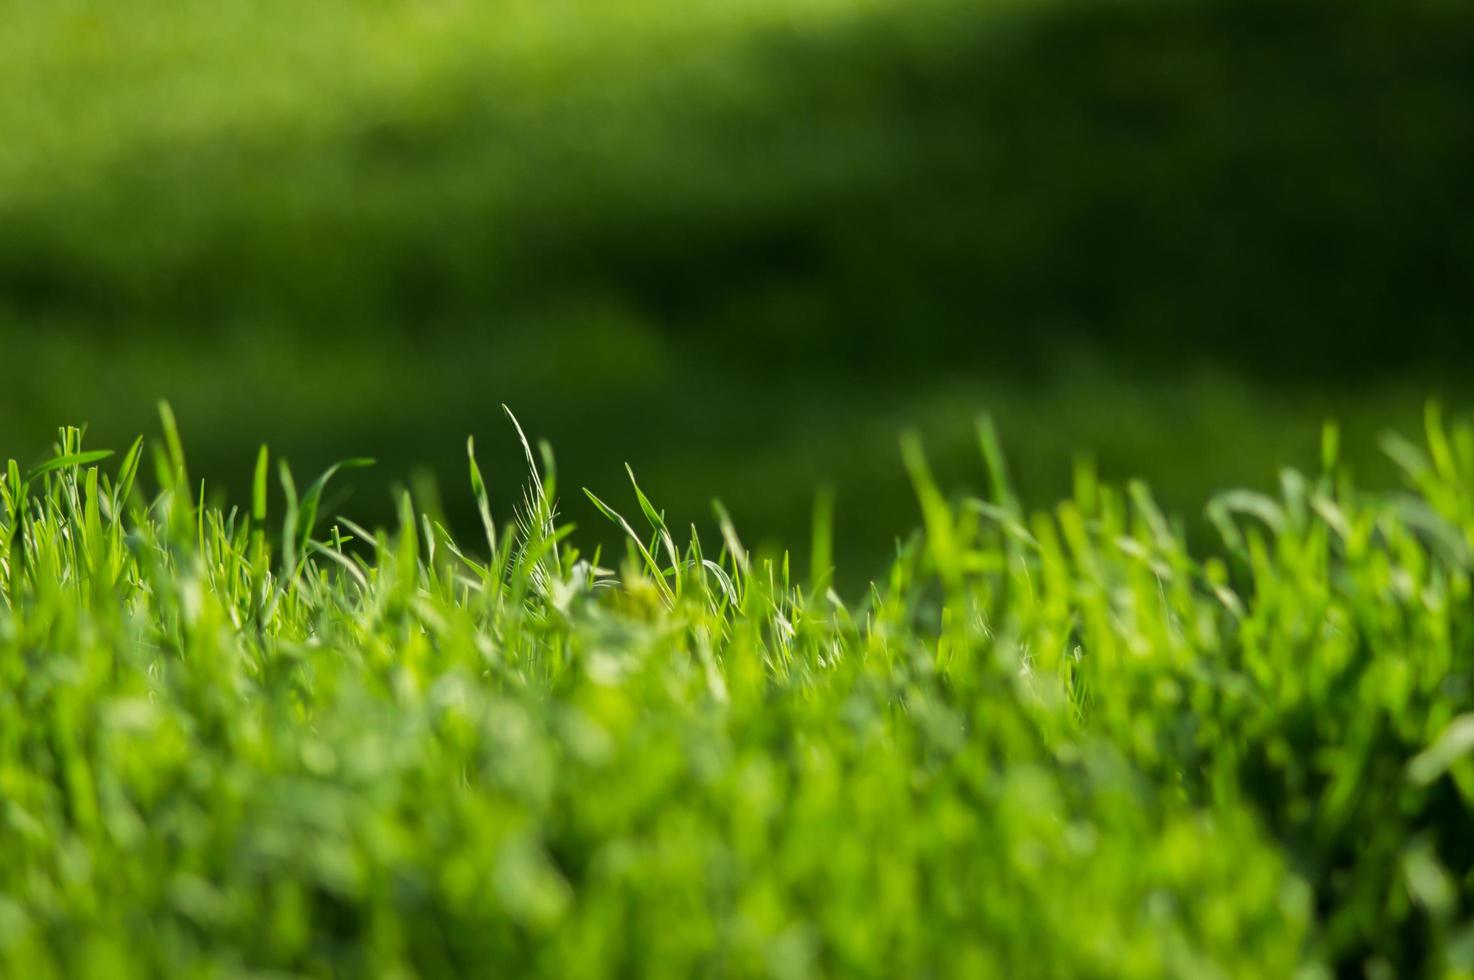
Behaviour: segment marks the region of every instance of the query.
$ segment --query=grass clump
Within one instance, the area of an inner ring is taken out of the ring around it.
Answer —
[[[1215,556],[1194,555],[1143,486],[1105,487],[1082,466],[1072,500],[1031,515],[1014,499],[989,426],[979,430],[993,490],[988,500],[949,500],[935,484],[919,442],[903,446],[925,524],[863,598],[843,600],[831,587],[830,501],[817,506],[811,565],[749,553],[719,506],[714,534],[677,530],[635,484],[631,509],[593,497],[631,542],[613,571],[578,551],[560,517],[553,457],[523,438],[531,480],[512,521],[500,523],[473,452],[469,468],[483,539],[462,543],[403,496],[397,529],[372,531],[326,514],[328,474],[304,489],[262,449],[249,511],[217,505],[190,479],[171,415],[162,445],[109,459],[63,429],[54,458],[28,472],[12,461],[0,483],[0,973],[9,976],[692,976],[1192,976],[1467,975],[1474,966],[1467,825],[1474,786],[1470,582],[1474,536],[1474,428],[1447,429],[1430,413],[1426,448],[1388,441],[1412,488],[1395,496],[1359,493],[1327,436],[1322,475],[1284,474],[1279,495],[1223,494],[1207,510],[1224,539]],[[138,477],[151,456],[154,491]]]

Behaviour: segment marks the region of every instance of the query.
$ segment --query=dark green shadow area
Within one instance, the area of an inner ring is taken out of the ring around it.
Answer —
[[[676,5],[648,0],[617,9],[564,5],[503,15],[478,8],[328,5],[302,24],[285,4],[242,5],[155,24],[119,5],[21,14],[8,44],[0,122],[13,134],[0,167],[0,455],[38,456],[55,423],[90,421],[95,443],[116,445],[151,424],[155,398],[172,399],[197,471],[240,498],[257,443],[267,441],[304,475],[346,455],[381,459],[342,506],[371,520],[389,518],[388,482],[433,474],[452,522],[471,519],[463,437],[476,433],[502,507],[516,499],[522,471],[500,402],[558,450],[568,512],[589,531],[601,522],[576,485],[618,502],[625,460],[678,520],[708,521],[708,498],[720,494],[749,538],[803,543],[816,486],[838,488],[838,560],[869,570],[916,517],[895,446],[901,428],[920,428],[948,485],[977,488],[982,476],[971,419],[993,411],[1024,491],[1039,503],[1068,489],[1073,455],[1089,452],[1107,477],[1146,476],[1169,506],[1192,516],[1216,488],[1273,482],[1279,465],[1314,466],[1321,421],[1341,417],[1354,464],[1373,483],[1393,478],[1373,447],[1383,427],[1416,428],[1425,397],[1441,393],[1456,406],[1473,357],[1474,14],[1453,3],[1218,2],[754,4],[746,15],[686,14]]]

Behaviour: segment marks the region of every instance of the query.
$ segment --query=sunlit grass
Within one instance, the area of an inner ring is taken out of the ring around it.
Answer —
[[[263,448],[246,508],[210,506],[167,410],[163,440],[110,456],[63,429],[50,463],[8,466],[0,485],[0,964],[5,976],[307,975],[784,976],[1287,976],[1304,967],[1459,976],[1473,949],[1467,918],[1470,669],[1474,430],[1429,418],[1427,448],[1386,442],[1411,484],[1407,495],[1364,495],[1343,471],[1335,430],[1326,430],[1321,475],[1283,474],[1279,494],[1225,493],[1207,507],[1222,544],[1194,552],[1141,484],[1119,490],[1079,467],[1074,498],[1047,512],[1021,508],[987,423],[976,430],[986,496],[951,498],[935,483],[921,442],[906,438],[903,455],[925,524],[868,591],[835,591],[831,510],[822,499],[805,553],[750,552],[720,504],[702,529],[673,526],[637,484],[589,493],[629,541],[621,552],[587,555],[557,512],[562,488],[547,448],[520,438],[531,480],[519,495],[467,463],[481,534],[458,541],[403,494],[397,527],[375,531],[324,510],[328,477],[301,483]]]

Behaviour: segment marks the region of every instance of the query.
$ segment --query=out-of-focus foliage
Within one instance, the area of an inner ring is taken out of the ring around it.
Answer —
[[[207,434],[200,464],[222,473],[265,433],[303,459],[342,444],[453,474],[454,431],[493,423],[502,400],[542,419],[574,466],[617,473],[613,445],[641,459],[676,508],[698,514],[712,466],[756,474],[750,455],[774,457],[743,499],[758,527],[793,533],[823,475],[895,518],[905,494],[899,483],[845,471],[901,418],[943,426],[957,402],[994,404],[1010,424],[1024,477],[1054,492],[1058,446],[1094,445],[1106,470],[1148,472],[1184,506],[1233,472],[1259,471],[1305,448],[1330,402],[1344,412],[1377,380],[1368,417],[1409,412],[1407,397],[1468,364],[1474,156],[1474,16],[1457,3],[882,0],[536,2],[219,0],[179,3],[8,0],[0,16],[0,433],[34,455],[43,419],[87,417],[106,438],[124,439],[159,394],[168,394]],[[1092,404],[1130,402],[1137,388],[1149,425],[1092,427]],[[1104,364],[1078,376],[1079,350]]]
[[[420,329],[467,317],[496,330],[510,319],[558,320],[613,306],[685,346],[766,364],[777,354],[818,356],[842,366],[997,355],[1002,338],[1012,360],[1070,334],[1163,357],[1184,346],[1286,368],[1417,358],[1423,344],[1465,344],[1472,242],[1458,218],[1473,206],[1474,123],[1465,108],[1474,80],[1474,19],[1449,3],[961,3],[954,0],[708,4],[467,3],[438,1],[225,3],[28,5],[7,20],[0,189],[3,298],[15,315],[195,327],[284,319],[352,337],[368,323]]]

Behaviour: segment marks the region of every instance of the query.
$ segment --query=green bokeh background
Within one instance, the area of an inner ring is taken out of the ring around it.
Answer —
[[[895,446],[900,429],[919,428],[949,486],[977,486],[982,476],[971,419],[991,410],[1024,490],[1038,504],[1067,489],[1073,455],[1088,453],[1107,477],[1145,476],[1189,520],[1215,488],[1272,482],[1279,465],[1314,466],[1322,420],[1341,418],[1352,463],[1370,483],[1391,479],[1374,446],[1382,428],[1414,429],[1429,394],[1457,405],[1474,351],[1474,15],[1464,3],[1203,2],[1192,0],[749,0],[704,4],[658,0],[66,2],[0,1],[0,455],[39,457],[57,423],[89,422],[93,445],[117,445],[152,425],[155,399],[172,400],[197,474],[238,498],[262,440],[305,476],[346,455],[380,458],[337,506],[369,520],[388,519],[396,481],[457,523],[469,517],[463,439],[476,434],[500,507],[513,503],[522,472],[501,402],[557,449],[569,516],[596,534],[603,523],[575,487],[619,501],[625,461],[676,521],[708,521],[710,496],[720,495],[749,539],[803,543],[817,487],[837,490],[837,560],[868,571],[915,518]]]

